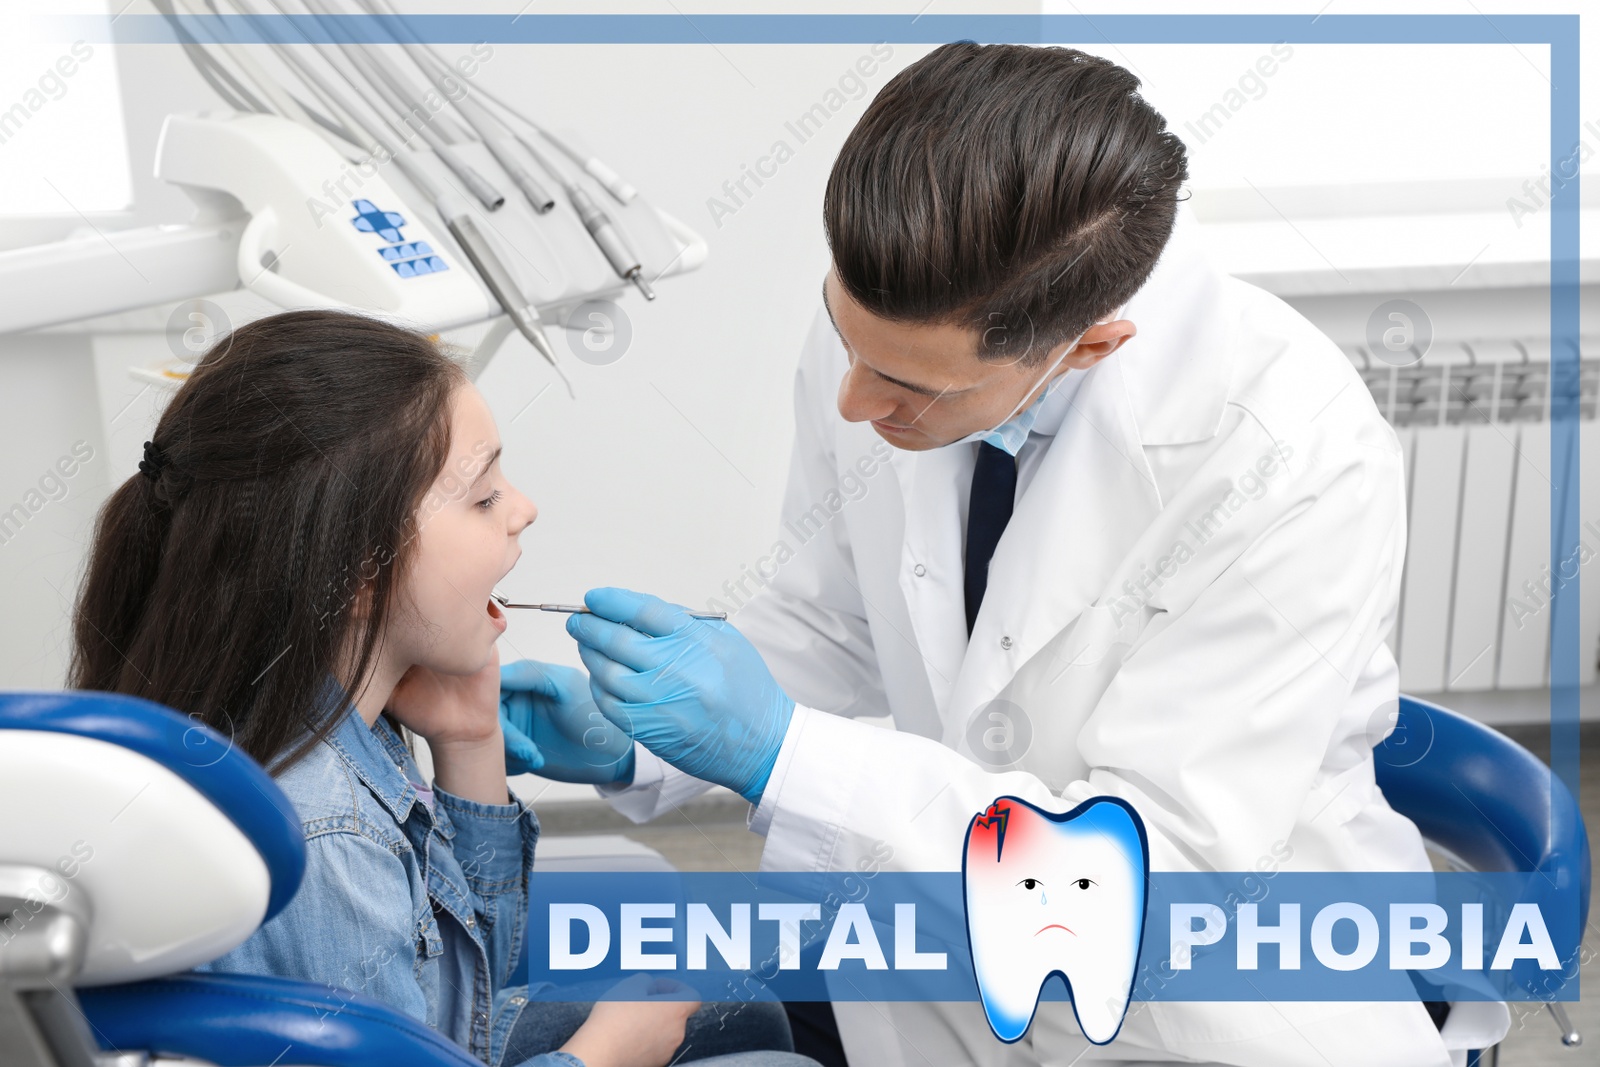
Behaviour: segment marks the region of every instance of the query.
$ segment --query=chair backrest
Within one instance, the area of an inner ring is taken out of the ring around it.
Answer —
[[[1394,731],[1375,747],[1376,780],[1392,808],[1411,819],[1425,838],[1478,872],[1537,872],[1527,887],[1543,911],[1558,954],[1564,963],[1575,958],[1587,923],[1591,872],[1590,847],[1582,813],[1570,791],[1535,755],[1496,730],[1435,704],[1402,695]]]
[[[206,725],[151,702],[108,692],[0,693],[0,811],[17,813],[0,844],[0,864],[40,871],[44,899],[88,901],[87,947],[75,986],[130,981],[193,967],[227,952],[285,906],[298,888],[305,866],[305,844],[298,814],[277,785],[249,756]]]

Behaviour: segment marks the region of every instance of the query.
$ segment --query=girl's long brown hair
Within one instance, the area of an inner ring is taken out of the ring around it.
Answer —
[[[77,600],[69,686],[138,695],[200,718],[277,774],[300,759],[334,728],[352,688],[368,675],[397,602],[420,502],[448,458],[450,395],[464,378],[460,368],[427,337],[374,319],[333,311],[297,311],[255,321],[220,339],[177,392],[154,432],[156,478],[137,473],[115,490],[98,515],[88,569]]]

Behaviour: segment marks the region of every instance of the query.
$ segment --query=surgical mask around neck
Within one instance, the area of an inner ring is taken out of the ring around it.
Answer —
[[[1086,330],[1072,340],[1062,353],[1025,391],[1022,398],[999,424],[985,430],[976,431],[951,443],[960,444],[981,440],[989,443],[1015,457],[1031,432],[1044,402],[1072,372],[1056,377],[1034,401],[1023,410],[1027,397],[1058,369],[1067,356],[1073,352]]]

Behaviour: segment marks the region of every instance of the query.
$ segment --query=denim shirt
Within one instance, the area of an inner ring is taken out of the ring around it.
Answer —
[[[308,852],[304,880],[287,907],[234,950],[197,970],[272,975],[334,985],[371,997],[428,1024],[491,1067],[496,1066],[527,999],[527,987],[506,985],[524,950],[528,881],[540,828],[532,810],[517,798],[507,805],[484,805],[434,787],[431,812],[412,783],[423,781],[412,755],[384,716],[372,728],[348,705],[338,726],[303,759],[275,778],[301,817]],[[577,1058],[558,1051],[523,1061],[522,1067],[582,1067]]]

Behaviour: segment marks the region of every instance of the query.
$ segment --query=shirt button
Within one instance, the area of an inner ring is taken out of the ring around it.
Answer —
[[[465,924],[469,929],[474,928],[476,924],[474,916],[468,916]]]
[[[1002,636],[1000,643],[1001,648],[1005,650],[1010,650],[1013,646],[1013,640],[1008,636]]]
[[[510,998],[509,1003],[513,1005],[520,1005],[524,1003],[526,999],[522,996],[518,995]]]
[[[926,575],[927,571],[926,567],[919,563],[914,566],[913,571],[914,575],[918,577],[922,577]]]

